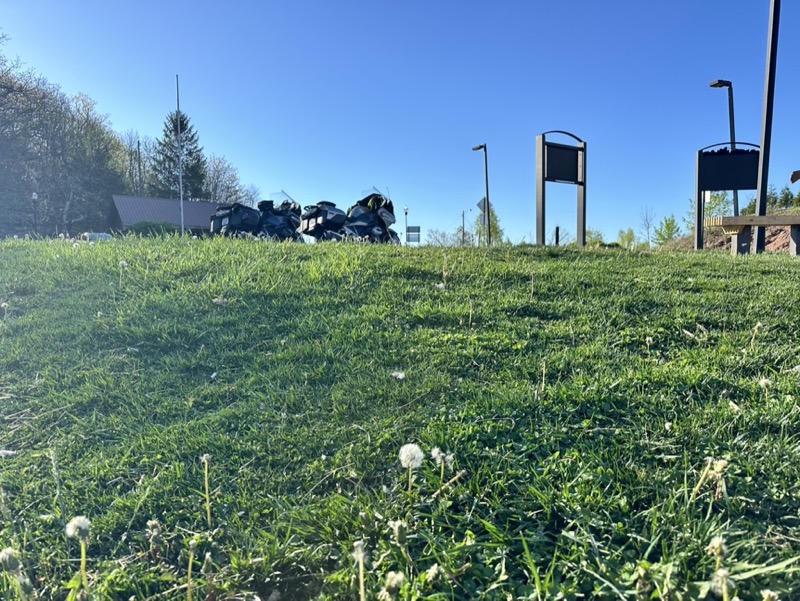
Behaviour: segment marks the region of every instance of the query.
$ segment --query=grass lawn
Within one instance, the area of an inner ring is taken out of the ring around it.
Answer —
[[[767,588],[790,600],[800,595],[800,261],[787,255],[734,257],[721,253],[638,253],[524,248],[448,249],[258,243],[227,239],[197,240],[128,238],[104,244],[11,240],[0,242],[0,464],[2,533],[5,567],[0,587],[10,599],[24,596],[28,580],[41,599],[79,598],[87,586],[93,599],[360,599],[358,540],[363,542],[365,599],[433,599],[760,599]],[[77,515],[91,521],[89,536],[66,538],[64,526]],[[401,466],[399,451],[408,442],[423,449],[422,465]]]

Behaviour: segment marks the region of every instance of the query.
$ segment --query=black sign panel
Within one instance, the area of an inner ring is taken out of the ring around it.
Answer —
[[[731,153],[727,151],[707,152],[699,152],[698,157],[698,186],[701,191],[752,190],[757,189],[758,181],[759,151],[755,150],[738,151],[738,149]]]
[[[565,145],[545,142],[545,181],[571,183],[576,184],[581,183],[579,176],[581,171],[579,165],[581,152],[579,148]]]

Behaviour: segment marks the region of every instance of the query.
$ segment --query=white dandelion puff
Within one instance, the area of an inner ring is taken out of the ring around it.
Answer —
[[[399,452],[399,457],[402,467],[410,469],[418,468],[421,466],[424,459],[424,454],[422,450],[418,445],[411,443],[402,446]]]
[[[75,516],[66,526],[66,536],[69,538],[77,538],[82,541],[86,541],[88,538],[91,524],[89,519],[84,516]]]
[[[405,372],[399,371],[393,371],[395,372],[391,372],[390,376],[393,378],[401,381],[405,379],[406,375]]]
[[[385,583],[385,587],[388,592],[393,595],[396,594],[405,582],[405,575],[401,572],[391,571],[387,573]]]
[[[707,546],[706,551],[708,555],[720,557],[725,557],[728,550],[723,537],[721,536],[714,536],[711,540]]]

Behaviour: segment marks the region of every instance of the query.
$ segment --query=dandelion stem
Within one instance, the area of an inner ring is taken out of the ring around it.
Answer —
[[[86,541],[82,539],[80,540],[81,552],[81,576],[84,589],[88,597],[90,591],[86,566],[87,560]]]
[[[707,479],[709,472],[711,468],[711,462],[707,461],[705,467],[697,484],[694,489],[690,498],[690,502],[693,502],[700,490],[703,485]]]
[[[208,529],[210,530],[212,529],[211,506],[210,494],[209,481],[209,460],[204,461],[205,487],[205,496],[207,517]]]
[[[413,467],[409,465],[408,478],[408,491],[409,497],[412,493],[412,485],[413,471]]]
[[[437,497],[449,487],[454,484],[460,479],[466,476],[467,474],[466,470],[460,470],[455,476],[445,483],[443,483],[440,487],[432,496],[433,500]]]
[[[190,548],[188,559],[187,587],[187,601],[192,601],[192,573],[194,556],[194,552]]]
[[[365,585],[364,570],[364,565],[363,556],[359,558],[359,589],[360,601],[366,601]]]

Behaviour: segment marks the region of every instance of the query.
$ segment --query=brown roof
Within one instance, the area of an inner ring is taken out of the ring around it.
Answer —
[[[158,198],[112,195],[114,205],[119,215],[122,227],[129,227],[141,222],[160,223],[166,223],[180,227],[181,223],[180,214],[180,200]],[[202,201],[183,201],[184,215],[184,225],[186,229],[199,230],[209,230],[211,217],[222,203]]]

